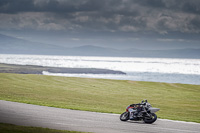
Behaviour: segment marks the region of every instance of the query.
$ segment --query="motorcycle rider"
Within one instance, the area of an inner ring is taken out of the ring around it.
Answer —
[[[140,103],[136,104],[132,104],[127,107],[127,108],[130,113],[129,117],[130,115],[129,119],[132,120],[136,118],[138,114],[142,109],[140,106],[141,105],[145,105],[147,101],[148,100],[144,100]]]
[[[129,119],[132,120],[136,117],[137,113],[137,109],[136,104],[132,104],[127,107],[127,108],[130,113],[130,114],[129,117],[130,115]]]

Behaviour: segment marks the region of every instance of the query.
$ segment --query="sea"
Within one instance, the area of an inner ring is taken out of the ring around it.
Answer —
[[[144,81],[161,82],[170,83],[174,83],[191,84],[200,85],[200,59],[186,59],[164,58],[145,58],[123,57],[108,57],[86,56],[65,56],[43,55],[24,55],[4,54],[0,54],[0,63],[14,64],[27,65],[34,65],[54,67],[82,68],[94,68],[107,69],[121,71],[126,73],[126,75],[118,74],[87,74],[79,73],[81,74],[59,73],[51,73],[47,71],[42,72],[45,75],[50,75],[59,76],[72,77],[95,78],[112,79],[121,80]]]

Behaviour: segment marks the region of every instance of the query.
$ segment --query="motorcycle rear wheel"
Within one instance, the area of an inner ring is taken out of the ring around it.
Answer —
[[[150,124],[154,123],[157,119],[157,115],[153,113],[151,114],[152,116],[152,118],[144,118],[144,122],[148,124]]]
[[[121,121],[125,121],[129,120],[129,112],[125,112],[120,115],[120,119]]]

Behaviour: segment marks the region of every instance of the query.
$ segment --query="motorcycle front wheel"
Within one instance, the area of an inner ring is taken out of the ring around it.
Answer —
[[[144,118],[144,122],[150,124],[154,123],[157,119],[157,115],[153,113],[151,114],[151,118]]]
[[[121,121],[125,121],[129,120],[129,112],[125,112],[120,115],[120,119]]]

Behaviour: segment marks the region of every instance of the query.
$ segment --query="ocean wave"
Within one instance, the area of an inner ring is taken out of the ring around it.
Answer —
[[[57,56],[35,55],[9,55],[1,54],[0,57],[0,63],[14,64],[27,65],[37,65],[42,66],[59,67],[80,68],[91,68],[108,69],[126,72],[126,73],[137,72],[147,72],[165,74],[163,73],[174,74],[187,74],[200,75],[200,59],[178,59],[156,58],[147,58],[115,57],[98,57],[76,56]]]
[[[164,74],[147,72],[145,73],[136,72],[128,73],[127,75],[113,74],[78,74],[60,73],[52,73],[47,71],[43,71],[43,75],[59,76],[70,77],[76,77],[89,78],[106,79],[123,80],[141,81],[161,82],[170,83],[178,83],[189,84],[193,84],[200,85],[200,75],[182,74]]]

